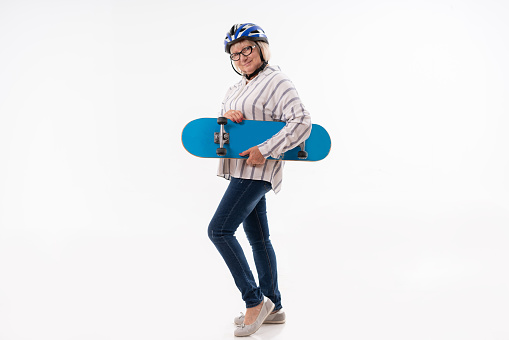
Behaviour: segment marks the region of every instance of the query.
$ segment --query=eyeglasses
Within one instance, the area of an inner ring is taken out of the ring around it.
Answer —
[[[245,56],[249,56],[252,52],[254,47],[256,47],[256,45],[251,45],[253,46],[247,46],[242,49],[241,52],[235,53],[231,53],[230,56],[231,60],[236,61],[240,60],[240,54],[244,55]]]

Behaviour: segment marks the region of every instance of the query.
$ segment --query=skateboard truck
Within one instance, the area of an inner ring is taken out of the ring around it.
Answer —
[[[305,141],[299,145],[301,149],[302,150],[298,151],[297,157],[300,159],[306,159],[308,157],[308,153],[305,150]]]
[[[214,132],[214,143],[220,145],[220,147],[216,149],[216,154],[219,156],[224,156],[228,153],[225,147],[224,149],[224,144],[229,144],[229,133],[226,133],[224,127],[227,123],[227,118],[223,117],[218,117],[217,122],[220,126],[220,132]],[[302,160],[307,159],[308,154],[305,150],[305,141],[298,146],[302,149],[298,152],[297,157]]]
[[[220,132],[215,132],[214,135],[214,143],[219,144],[220,144],[220,147],[216,149],[216,154],[219,156],[224,156],[228,153],[227,152],[226,148],[224,148],[224,144],[229,144],[229,133],[225,133],[224,127],[227,123],[227,118],[223,117],[218,117],[217,122],[220,126]]]

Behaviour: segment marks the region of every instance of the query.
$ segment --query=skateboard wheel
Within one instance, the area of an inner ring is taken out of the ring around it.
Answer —
[[[219,156],[225,156],[227,154],[227,150],[224,148],[217,148],[216,150],[216,154]]]
[[[221,125],[226,125],[227,123],[227,118],[225,117],[218,117],[217,119],[217,123]]]
[[[308,157],[308,153],[305,151],[299,151],[297,155],[298,158],[301,159],[306,159]]]

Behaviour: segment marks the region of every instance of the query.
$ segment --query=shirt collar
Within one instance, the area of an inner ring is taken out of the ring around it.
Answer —
[[[273,73],[279,71],[281,71],[280,67],[276,65],[272,65],[268,64],[266,68],[257,75],[250,83],[254,82],[258,79],[264,78]],[[241,80],[238,84],[242,86],[243,85],[249,84],[248,82],[247,84],[247,79],[244,77],[243,76]]]

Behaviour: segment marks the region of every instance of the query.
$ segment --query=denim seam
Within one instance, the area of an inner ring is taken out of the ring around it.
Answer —
[[[251,186],[252,182],[250,182],[239,197],[232,208],[230,210],[228,215],[225,219],[222,226],[221,227],[221,232],[223,235],[224,224],[225,226],[226,222],[230,217],[234,209],[238,204],[238,203],[242,198],[245,194],[249,187]],[[231,247],[229,243],[225,240],[225,236],[222,236],[223,242],[227,245],[231,252],[234,256],[238,263],[246,280],[249,281],[249,280],[245,271],[242,265],[235,252]]]
[[[258,226],[262,237],[262,242],[264,246],[265,253],[267,258],[267,260],[269,267],[271,278],[272,292],[272,296],[275,297],[275,293],[274,278],[271,264],[267,249],[263,231],[258,213],[258,212],[255,207],[255,214],[257,218],[258,222]]]

